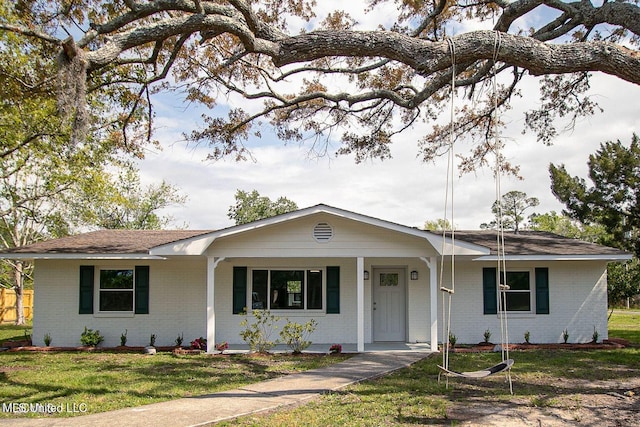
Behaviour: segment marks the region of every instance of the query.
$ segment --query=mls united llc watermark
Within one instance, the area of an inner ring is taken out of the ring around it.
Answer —
[[[5,413],[21,414],[34,413],[46,414],[63,413],[86,413],[88,409],[87,403],[61,403],[57,404],[49,403],[35,403],[13,402],[2,402],[2,412]]]

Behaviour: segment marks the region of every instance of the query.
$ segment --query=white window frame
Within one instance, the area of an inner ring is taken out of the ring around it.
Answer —
[[[96,276],[94,280],[94,308],[95,306],[94,315],[96,317],[133,317],[135,313],[135,300],[136,296],[135,289],[136,284],[135,271],[135,267],[123,266],[106,266],[104,267],[98,267]],[[132,272],[132,287],[130,290],[132,294],[132,307],[130,311],[102,311],[100,305],[100,296],[101,292],[128,291],[130,289],[115,289],[111,290],[101,289],[100,285],[101,283],[101,271],[112,271],[114,270],[127,270]]]
[[[267,310],[275,313],[291,315],[313,313],[320,314],[326,312],[326,283],[327,277],[326,268],[322,267],[254,267],[250,269],[250,275],[247,285],[248,289],[247,296],[247,307],[253,310],[253,303],[252,299],[253,287],[253,277],[254,271],[267,271],[267,307],[262,309]],[[305,274],[303,298],[304,307],[300,309],[279,309],[277,308],[271,309],[271,271],[304,271]],[[321,304],[321,309],[307,309],[308,297],[308,275],[309,271],[318,271],[322,272],[322,282],[321,287],[322,291]]]
[[[529,290],[506,290],[506,293],[529,293],[529,300],[530,310],[526,311],[506,310],[505,306],[505,312],[511,316],[524,315],[528,315],[535,314],[535,277],[534,270],[530,268],[511,268],[506,270],[507,277],[511,273],[527,273],[529,281]],[[500,290],[498,293],[499,300],[500,299],[498,307],[502,307],[502,295]],[[502,278],[500,276],[498,282],[501,282]]]

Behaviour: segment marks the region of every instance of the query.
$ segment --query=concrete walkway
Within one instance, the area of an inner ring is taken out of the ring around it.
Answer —
[[[7,419],[0,421],[1,425],[22,426],[101,426],[110,427],[114,425],[131,426],[202,426],[246,415],[270,410],[281,407],[303,403],[323,393],[334,390],[338,390],[352,384],[377,377],[410,365],[427,356],[428,352],[405,351],[401,352],[389,351],[361,353],[343,362],[323,368],[290,375],[246,386],[240,389],[196,397],[181,399],[114,411],[70,418],[42,419]]]

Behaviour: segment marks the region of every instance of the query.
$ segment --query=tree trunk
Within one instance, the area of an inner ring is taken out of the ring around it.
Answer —
[[[24,325],[25,323],[23,300],[24,278],[24,263],[21,261],[16,261],[14,268],[14,289],[16,297],[16,325]]]

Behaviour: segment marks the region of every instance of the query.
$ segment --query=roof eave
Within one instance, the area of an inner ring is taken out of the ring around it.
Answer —
[[[94,254],[84,253],[4,253],[0,255],[0,259],[9,259],[29,261],[38,260],[123,260],[161,260],[166,259],[165,257],[154,255],[147,253],[133,253],[129,254],[121,253],[98,253]]]
[[[632,254],[599,254],[581,255],[577,254],[557,255],[547,255],[537,254],[535,255],[506,255],[504,258],[505,261],[609,261],[613,262],[618,261],[626,261],[632,259]],[[475,261],[498,261],[498,256],[494,254],[491,255],[478,257],[473,259]]]

